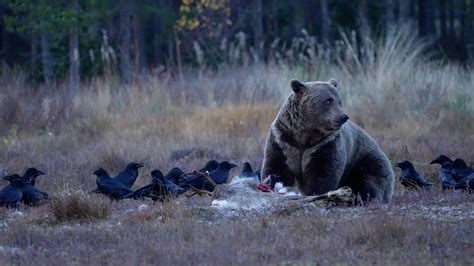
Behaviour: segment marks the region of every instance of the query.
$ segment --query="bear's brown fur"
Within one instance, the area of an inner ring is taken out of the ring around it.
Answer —
[[[377,199],[387,203],[391,201],[395,180],[390,161],[378,145],[362,128],[349,120],[342,108],[341,98],[336,89],[338,83],[332,79],[327,82],[312,82],[302,83],[296,80],[291,80],[292,93],[282,106],[270,129],[266,144],[262,171],[263,177],[270,175],[275,176],[287,186],[297,185],[298,189],[305,195],[321,194],[347,185],[365,201]]]

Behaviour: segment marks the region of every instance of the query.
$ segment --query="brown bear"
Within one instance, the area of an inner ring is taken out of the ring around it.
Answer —
[[[318,195],[347,185],[365,201],[376,199],[386,203],[391,201],[395,183],[394,175],[390,162],[387,157],[375,141],[361,128],[353,122],[348,121],[349,117],[343,111],[341,98],[336,89],[338,83],[332,79],[327,82],[310,82],[302,83],[297,80],[291,80],[292,93],[283,104],[271,126],[266,143],[262,171],[263,178],[269,175],[275,176],[286,186],[296,185],[300,192],[305,195]]]

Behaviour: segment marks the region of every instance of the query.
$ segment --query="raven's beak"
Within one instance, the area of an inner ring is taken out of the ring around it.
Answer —
[[[438,159],[434,159],[434,160],[430,162],[430,164],[434,164],[439,163]]]
[[[45,175],[46,173],[42,171],[38,171],[37,174],[40,175]]]
[[[8,181],[12,181],[11,180],[12,177],[9,175],[5,176],[1,179],[3,179]]]
[[[230,168],[234,168],[238,166],[235,164],[230,164]]]
[[[145,165],[141,163],[137,163],[137,168],[145,167],[143,166]]]
[[[395,167],[401,168],[401,163],[397,163],[396,162]]]

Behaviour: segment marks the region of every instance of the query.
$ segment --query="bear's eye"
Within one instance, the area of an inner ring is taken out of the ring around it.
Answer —
[[[325,99],[325,103],[328,105],[332,104],[334,100],[331,98],[326,100]]]

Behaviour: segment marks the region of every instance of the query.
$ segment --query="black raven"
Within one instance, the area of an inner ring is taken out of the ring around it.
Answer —
[[[2,178],[11,182],[10,183],[10,184],[3,188],[0,192],[0,206],[3,206],[11,208],[17,208],[19,205],[19,203],[23,196],[23,193],[21,187],[22,186],[28,183],[28,181],[24,179],[20,176],[17,174],[6,176]]]
[[[406,160],[396,164],[396,166],[400,168],[401,170],[400,178],[399,179],[404,186],[408,188],[419,189],[419,188],[430,187],[434,184],[430,182],[424,176],[417,172],[415,168],[411,162],[407,160]]]
[[[182,194],[185,190],[168,180],[166,180],[161,171],[156,169],[151,172],[151,183],[137,190],[136,191],[125,196],[125,198],[141,199],[147,197],[151,198],[154,201],[163,201],[177,195]]]
[[[181,187],[185,189],[194,188],[202,190],[213,191],[214,187],[209,181],[203,174],[207,172],[208,173],[216,169],[219,165],[219,163],[215,160],[211,160],[206,163],[206,165],[197,172],[192,173],[184,175],[185,176],[180,177],[178,184]]]
[[[440,155],[432,161],[431,160],[430,164],[440,164],[441,166],[440,170],[439,171],[439,178],[442,183],[442,186],[443,190],[448,189],[454,189],[456,185],[456,182],[454,178],[453,171],[453,161],[448,157],[444,155]]]
[[[165,180],[168,180],[174,183],[175,184],[179,184],[180,177],[185,173],[180,169],[181,168],[175,167],[171,169],[170,170],[165,176]]]
[[[209,171],[209,176],[213,179],[216,184],[222,184],[226,183],[229,177],[229,171],[233,168],[237,167],[237,165],[228,162],[228,161],[224,161],[220,163],[219,163],[218,167],[214,170],[210,172]]]
[[[198,172],[203,173],[205,173],[207,171],[209,172],[214,170],[218,167],[219,163],[215,160],[211,160],[207,162],[205,166],[198,171]]]
[[[96,176],[96,181],[98,188],[99,192],[104,194],[108,196],[112,200],[117,200],[117,201],[121,199],[125,196],[133,192],[130,188],[126,186],[114,179],[110,177],[106,170],[102,168],[100,168],[92,173]]]
[[[178,168],[174,168],[169,171],[166,176],[163,177],[162,173],[157,171],[151,171],[152,181],[155,180],[160,179],[160,180],[164,187],[167,194],[172,194],[177,195],[181,194],[185,192],[185,190],[170,180],[173,176],[178,174],[181,175],[182,171]]]
[[[453,159],[452,161],[448,156],[444,155],[439,155],[439,156],[435,158],[435,159],[430,162],[430,164],[440,164],[440,165],[446,162],[450,162],[453,163]]]
[[[217,168],[211,171],[201,172],[197,172],[186,175],[182,177],[179,184],[182,188],[186,189],[193,188],[201,190],[206,190],[212,192],[216,186],[210,182],[208,178],[206,178],[204,174],[208,173],[209,177],[210,177],[216,185],[226,183],[229,176],[229,170],[237,166],[226,161],[224,161],[218,164]],[[204,169],[203,167],[200,171]],[[210,163],[209,161],[207,165]]]
[[[254,172],[250,163],[249,162],[245,162],[243,165],[242,171],[239,177],[242,178],[249,178],[254,179],[258,184],[260,181],[259,171]]]
[[[135,182],[138,176],[138,169],[144,166],[140,163],[131,162],[119,173],[112,179],[114,179],[119,182],[128,187],[131,188]]]
[[[472,190],[474,185],[474,169],[469,167],[464,161],[464,160],[458,158],[454,160],[453,165],[453,171],[454,179],[456,182],[455,189],[459,189]]]
[[[22,185],[21,187],[23,194],[23,196],[21,200],[24,204],[29,205],[36,205],[40,203],[45,200],[49,200],[49,194],[45,192],[38,189],[31,184],[27,182],[27,183]]]
[[[42,171],[38,170],[35,168],[28,168],[25,172],[23,176],[23,178],[26,178],[32,186],[35,186],[35,181],[38,176],[46,174]]]

